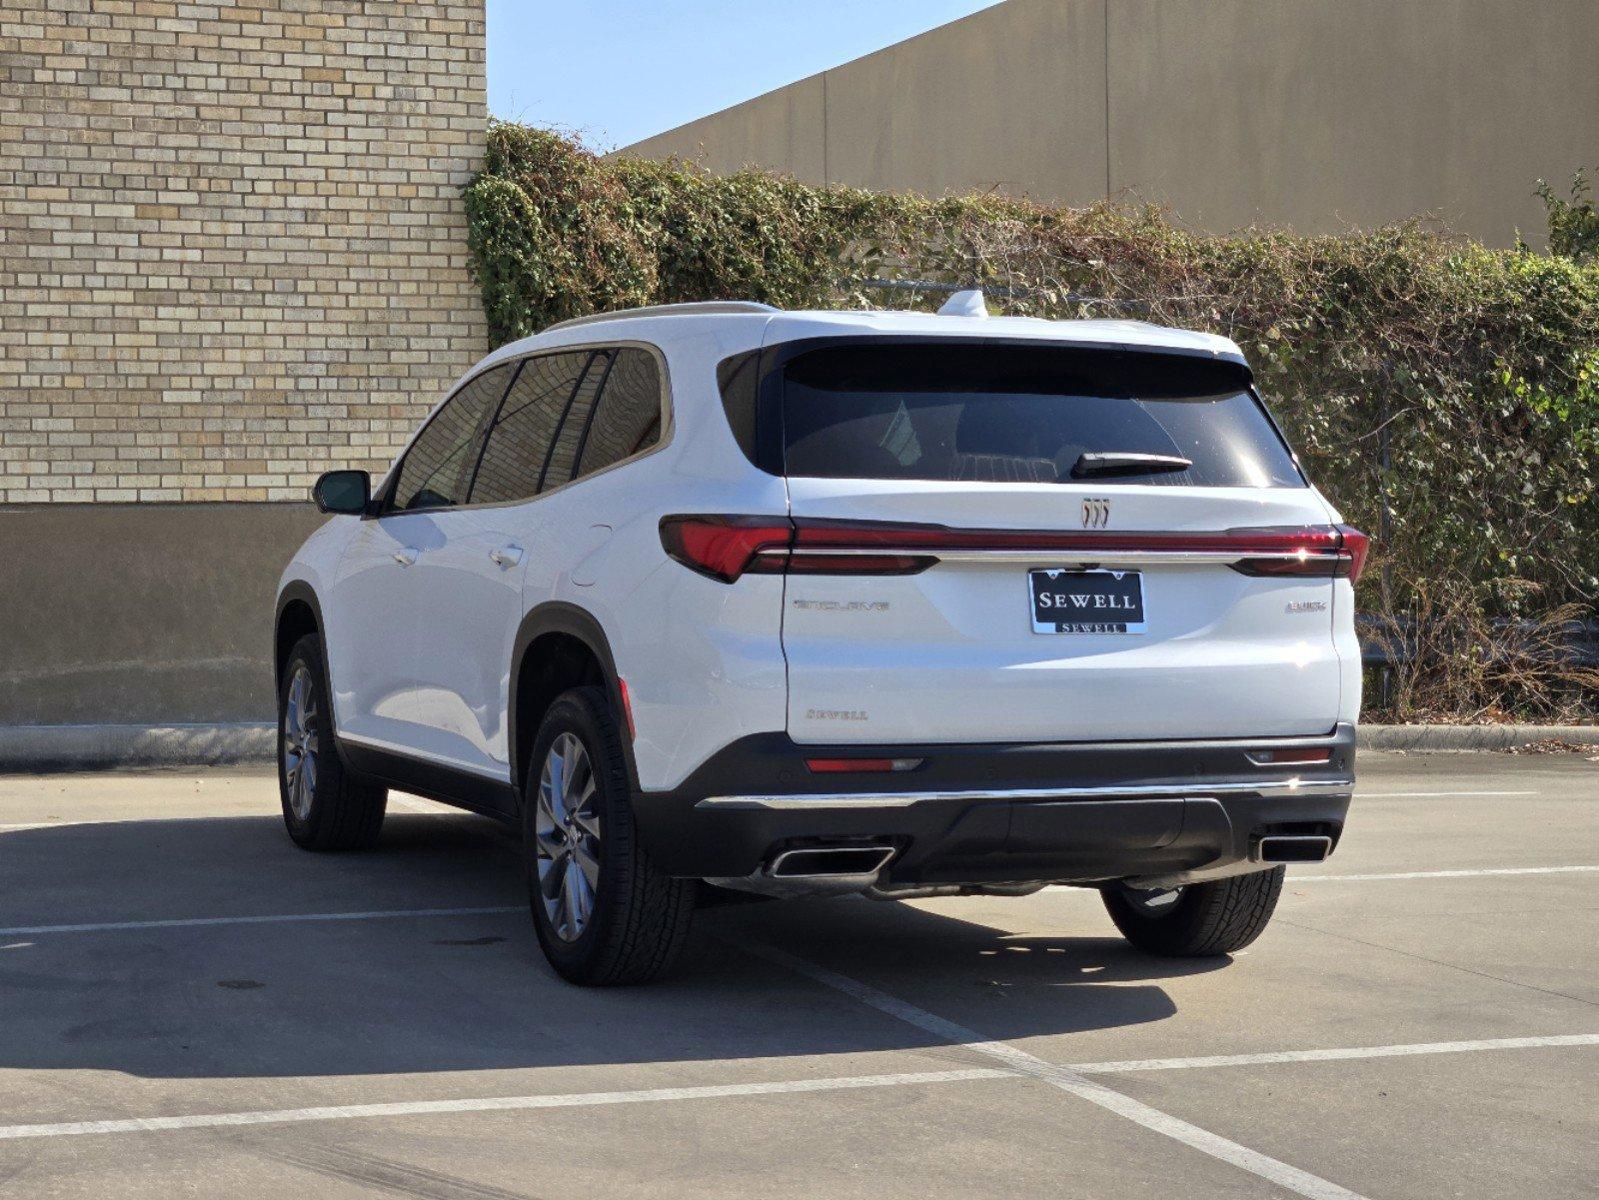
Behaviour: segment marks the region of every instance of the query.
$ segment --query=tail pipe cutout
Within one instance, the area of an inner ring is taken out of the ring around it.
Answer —
[[[1257,862],[1278,864],[1323,862],[1331,855],[1333,843],[1331,837],[1320,835],[1267,835],[1259,838],[1254,844],[1252,858]]]
[[[768,870],[771,877],[787,879],[836,879],[842,877],[860,877],[874,880],[896,852],[894,847],[882,845],[805,846],[784,851],[774,857]]]

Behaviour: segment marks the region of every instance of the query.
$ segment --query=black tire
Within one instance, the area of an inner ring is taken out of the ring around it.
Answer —
[[[698,892],[698,881],[670,878],[656,871],[636,835],[619,725],[604,690],[588,686],[565,691],[551,706],[534,741],[524,784],[523,807],[524,859],[532,913],[540,944],[555,971],[570,983],[588,986],[632,985],[656,980],[672,969],[686,945]],[[588,912],[580,928],[568,923],[559,890],[557,847],[586,833],[546,833],[546,887],[541,886],[539,870],[539,797],[552,748],[565,734],[576,738],[585,753],[594,790],[582,810],[590,821],[598,817],[598,854],[590,848],[588,862],[598,861],[597,882],[588,893]],[[547,898],[562,917],[563,935],[547,905],[546,888],[557,893]]]
[[[310,633],[296,642],[284,667],[280,684],[277,731],[277,758],[282,810],[289,835],[299,847],[314,851],[346,851],[368,849],[377,843],[386,810],[387,789],[352,777],[341,762],[332,735],[331,710],[319,639]],[[311,704],[311,718],[293,740],[310,752],[311,770],[307,776],[308,796],[298,790],[305,766],[295,766],[286,750],[295,720],[290,704],[300,686]]]
[[[1101,889],[1105,905],[1118,929],[1133,945],[1151,954],[1181,957],[1223,956],[1248,946],[1263,932],[1276,907],[1285,877],[1285,867],[1279,867],[1186,886],[1164,905],[1150,902],[1164,893],[1141,893],[1117,883]]]

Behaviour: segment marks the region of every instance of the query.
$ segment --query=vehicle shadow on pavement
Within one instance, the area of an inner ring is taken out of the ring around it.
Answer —
[[[684,965],[671,980],[645,988],[581,990],[561,982],[544,964],[527,913],[514,841],[503,829],[476,817],[395,812],[377,849],[361,855],[311,855],[293,848],[275,817],[216,817],[74,825],[0,832],[0,931],[0,1058],[0,1069],[110,1070],[153,1079],[373,1075],[857,1055],[924,1047],[948,1059],[961,1051],[749,950],[761,944],[863,980],[995,1038],[1007,1039],[1122,1027],[1163,1020],[1176,1012],[1161,980],[1213,969],[1226,960],[1182,962],[1145,957],[1115,938],[1092,899],[1044,906],[1065,928],[1024,934],[904,904],[849,900],[775,902],[704,909]],[[32,926],[497,907],[505,913],[22,933]],[[986,901],[939,902],[944,909],[981,904],[985,916],[1011,911]]]

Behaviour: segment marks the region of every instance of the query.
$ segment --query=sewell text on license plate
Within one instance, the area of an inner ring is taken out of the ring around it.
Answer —
[[[1028,573],[1033,632],[1042,634],[1081,633],[1142,634],[1147,629],[1141,575],[1133,571],[1036,569]]]

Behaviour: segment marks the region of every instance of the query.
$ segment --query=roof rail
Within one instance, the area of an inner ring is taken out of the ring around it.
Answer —
[[[677,315],[706,315],[734,313],[775,313],[782,311],[768,304],[751,301],[728,300],[721,301],[689,302],[630,308],[585,315],[555,323],[545,328],[542,333],[608,320]]]
[[[861,286],[891,290],[923,291],[947,294],[954,294],[969,290],[1010,298],[1031,298],[1039,294],[1039,289],[1006,287],[989,284],[964,284],[922,279],[894,279],[870,277],[854,281]],[[1071,292],[1067,292],[1057,298],[1064,302],[1124,309],[1149,308],[1150,301],[1100,297]]]

